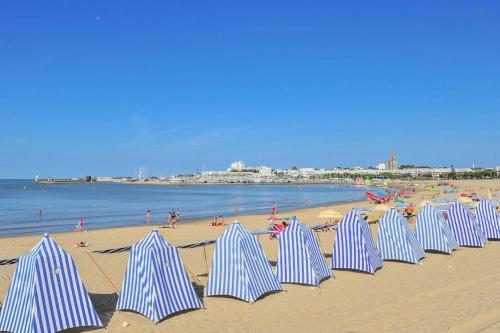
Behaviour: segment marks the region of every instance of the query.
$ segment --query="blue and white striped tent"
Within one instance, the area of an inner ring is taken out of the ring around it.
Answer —
[[[460,246],[483,247],[486,241],[486,238],[484,233],[472,215],[468,208],[456,201],[448,211],[448,222],[452,233]]]
[[[340,222],[337,227],[336,238],[334,242],[332,257],[332,269],[350,269],[368,272],[373,274],[378,269],[383,267],[383,263],[379,252],[373,240],[371,232],[367,222],[363,220],[357,215],[355,210],[351,210]]]
[[[117,305],[117,310],[131,310],[142,314],[156,323],[171,314],[185,310],[202,308],[202,304],[193,287],[182,263],[177,248],[167,243],[155,228],[142,240],[132,246],[128,264]]]
[[[222,295],[235,297],[251,303],[263,295],[270,292],[282,290],[281,284],[273,273],[271,266],[264,253],[259,243],[255,237],[236,220],[229,227],[217,240],[213,257],[209,276],[207,284],[205,288],[205,296],[211,296]]]
[[[294,221],[281,233],[279,241],[279,250],[276,273],[280,282],[285,283],[294,283],[312,285],[317,286],[324,279],[332,276],[331,271],[325,261],[317,239],[313,231],[295,218]]]
[[[415,236],[414,232],[409,225],[406,219],[402,216],[394,209],[390,209],[386,213],[379,221],[378,226],[378,247],[383,260],[396,260],[414,263],[425,257],[425,252]]]
[[[91,302],[86,289],[81,281],[74,262],[71,256],[56,244],[46,233],[38,244],[19,260],[0,315],[0,331],[25,333],[38,332],[51,333],[75,327],[100,327],[102,324]]]
[[[440,212],[433,208],[431,204],[426,204],[422,210],[417,214],[416,221],[416,237],[425,251],[437,251],[446,253],[450,253],[458,247],[458,245],[448,225],[448,223]]]
[[[477,221],[488,239],[500,239],[500,215],[495,208],[487,199],[482,199],[476,208],[476,215]]]

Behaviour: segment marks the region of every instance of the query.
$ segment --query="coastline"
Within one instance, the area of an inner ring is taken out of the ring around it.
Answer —
[[[292,185],[298,186],[305,185],[347,185],[358,186],[383,187],[386,182],[390,184],[391,187],[402,187],[417,183],[417,184],[427,182],[421,180],[382,180],[372,179],[372,185],[362,185],[356,184],[352,178],[341,178],[339,179],[327,180],[323,179],[317,180],[306,179],[302,180],[293,180],[254,182],[187,182],[150,181],[152,180],[144,181],[139,180],[131,181],[87,181],[59,180],[49,181],[45,180],[33,181],[34,184],[47,185],[84,184],[112,184],[135,185],[168,186],[214,186],[218,185],[222,186],[235,185],[275,185],[280,186],[287,185],[291,186]],[[435,182],[435,180],[429,180],[428,182]],[[28,181],[29,179],[24,179]]]
[[[417,265],[394,262],[384,262],[384,267],[373,275],[335,270],[333,279],[322,282],[318,288],[284,284],[285,292],[271,294],[250,305],[230,298],[216,297],[203,298],[204,310],[187,312],[167,319],[155,325],[146,318],[133,312],[114,311],[117,291],[97,268],[96,263],[116,286],[120,287],[130,253],[108,254],[93,254],[94,264],[86,252],[130,245],[142,239],[154,226],[141,225],[76,232],[55,233],[50,235],[56,242],[71,254],[94,304],[106,327],[94,332],[120,332],[124,331],[171,332],[252,332],[265,330],[275,332],[335,331],[378,332],[442,332],[447,331],[464,332],[466,327],[487,327],[495,324],[493,314],[500,312],[500,286],[497,282],[500,277],[500,242],[489,242],[484,249],[461,248],[452,255],[430,254]],[[158,228],[163,237],[172,245],[181,245],[207,239],[215,239],[227,228],[209,226],[211,218],[181,224],[178,229]],[[206,248],[206,262],[203,248],[179,249],[183,263],[202,285],[206,282],[214,247],[210,244]],[[39,241],[40,235],[1,238],[0,259],[14,258],[24,254]],[[461,192],[440,197],[455,198],[461,194],[474,192],[484,195],[490,187],[500,192],[500,180],[484,181],[456,182]],[[308,226],[323,222],[317,216],[324,206],[285,211],[278,211],[279,215],[295,215]],[[254,214],[236,217],[249,230],[266,228],[268,214]],[[262,234],[258,238],[268,259],[274,263],[278,256],[278,242]],[[328,265],[336,232],[322,232],[316,234]],[[16,265],[0,266],[0,300],[3,300]],[[375,207],[364,200],[327,206],[344,214],[354,206]],[[435,193],[420,191],[408,201],[416,203],[429,199]],[[85,241],[91,244],[88,248],[71,248],[72,241]],[[371,225],[373,237],[377,237],[377,225]],[[280,320],[276,320],[276,309],[281,309]],[[130,325],[126,330],[121,325],[126,321]],[[401,316],[401,309],[405,309],[405,316]],[[232,220],[226,217],[226,224]]]

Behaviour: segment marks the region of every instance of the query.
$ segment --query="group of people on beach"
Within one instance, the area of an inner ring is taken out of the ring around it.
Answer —
[[[180,210],[171,208],[168,213],[168,219],[169,227],[172,228],[176,228],[176,225],[179,220],[180,222]],[[151,211],[149,208],[146,212],[146,222],[149,226],[151,223]]]
[[[269,230],[273,231],[270,235],[270,239],[278,238],[282,231],[291,224],[294,218],[295,217],[288,217],[282,218],[277,215],[278,211],[278,207],[276,203],[277,202],[274,202],[271,208],[271,216],[267,220],[271,222],[270,223],[268,227]]]
[[[177,223],[180,219],[180,212],[177,208],[177,210],[171,209],[168,213],[168,219],[169,227],[172,228],[176,228]],[[83,232],[84,230],[84,221],[81,217],[78,223],[75,227],[75,231],[78,232]],[[146,212],[146,222],[149,226],[151,223],[151,218],[152,214],[150,209],[149,208]]]
[[[217,215],[219,216],[215,216],[212,222],[211,226],[223,226],[225,225],[224,221],[224,217],[221,215]]]
[[[176,228],[177,223],[180,219],[180,210],[171,208],[168,213],[168,222],[170,228]],[[277,206],[276,202],[274,202],[271,209],[271,219],[273,226],[276,220],[281,220],[277,215]],[[221,215],[217,215],[219,216],[215,216],[211,224],[213,226],[222,226],[226,225],[224,221],[224,217]],[[84,222],[83,218],[80,218],[79,223],[75,226],[75,231],[80,232],[84,232]],[[147,226],[152,223],[152,213],[150,209],[148,209],[145,214]],[[239,211],[239,206],[236,206],[234,210],[236,215]],[[41,217],[41,209],[39,214]]]

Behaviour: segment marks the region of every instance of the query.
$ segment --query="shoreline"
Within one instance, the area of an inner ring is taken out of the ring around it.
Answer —
[[[320,208],[333,208],[344,205],[366,202],[366,199],[361,200],[349,200],[334,202],[330,202],[319,204],[314,204],[307,207],[286,209],[281,211],[277,215],[289,215],[296,212],[307,212],[308,210]],[[117,230],[132,227],[148,227],[167,228],[168,220],[163,223],[139,224],[133,224],[118,226],[110,226],[99,228],[84,229],[86,230],[83,232],[95,232],[103,230]],[[241,217],[246,218],[261,216],[267,216],[271,213],[261,212],[248,212],[248,214],[229,215],[223,216],[225,220],[231,220],[231,222]],[[191,219],[182,219],[176,224],[180,225],[184,225],[184,223],[192,224],[196,225],[196,224],[208,222],[211,223],[212,217],[203,217]],[[35,233],[0,236],[0,240],[6,240],[32,236],[43,235],[43,231],[41,234]],[[47,232],[51,235],[70,234],[79,234],[74,231],[59,231],[57,232]]]
[[[78,215],[71,217],[61,217],[53,216],[49,218],[28,220],[30,227],[22,225],[18,226],[14,225],[4,226],[3,234],[0,234],[0,239],[20,237],[43,234],[43,232],[54,233],[72,233],[74,224],[66,221],[78,220]],[[395,191],[398,187],[381,187],[365,185],[343,184],[344,185],[314,184],[312,186],[340,187],[345,188],[349,191],[359,192],[361,196],[357,199],[350,200],[322,201],[308,205],[304,203],[296,201],[279,201],[282,213],[287,214],[296,211],[311,208],[332,206],[358,202],[358,204],[367,200],[364,194],[365,191],[375,192],[383,190]],[[145,219],[140,219],[143,215],[143,211],[132,211],[125,214],[115,215],[107,215],[103,216],[99,215],[84,216],[86,226],[88,231],[93,230],[115,229],[133,226],[141,226],[145,225]],[[213,208],[213,212],[204,210],[200,211],[194,210],[189,210],[188,216],[184,217],[180,222],[180,224],[188,223],[189,224],[213,219],[214,216],[222,215],[227,219],[232,219],[244,216],[260,215],[270,213],[270,209],[262,208],[261,205],[253,205],[236,215],[231,210],[229,206],[219,211]],[[158,225],[168,224],[167,219],[167,209],[165,209],[164,219],[162,221],[163,211],[158,214],[156,220],[153,216],[153,221]],[[290,185],[288,184],[280,184],[279,186]],[[250,186],[255,184],[244,184]],[[55,228],[55,232],[50,230]]]

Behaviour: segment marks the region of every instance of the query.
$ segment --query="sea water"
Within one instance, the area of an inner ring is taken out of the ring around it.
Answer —
[[[84,219],[86,229],[91,229],[146,224],[146,210],[151,210],[151,219],[153,224],[167,223],[168,219],[168,210],[173,209],[180,210],[182,223],[198,219],[222,215],[228,220],[232,219],[237,209],[239,215],[270,212],[274,201],[278,205],[278,212],[295,209],[363,199],[366,191],[380,192],[372,188],[343,185],[205,185],[177,186],[93,183],[73,184],[38,184],[30,180],[0,180],[0,237],[28,234],[39,234],[45,232],[61,232],[74,230],[80,218]]]

